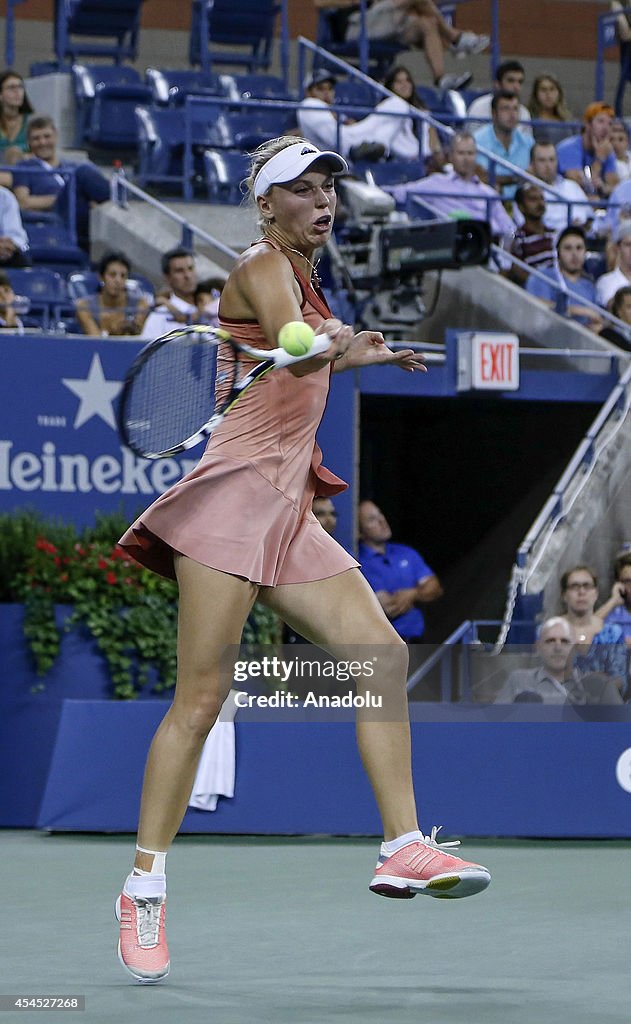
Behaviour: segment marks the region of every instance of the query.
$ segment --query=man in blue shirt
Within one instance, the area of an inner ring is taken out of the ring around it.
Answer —
[[[570,318],[598,333],[604,325],[597,311],[586,305],[582,305],[576,295],[596,304],[596,291],[594,283],[583,271],[587,250],[584,231],[580,227],[570,226],[560,233],[556,242],[557,258],[557,266],[540,270],[551,282],[543,281],[537,276],[531,273],[526,284],[526,291],[560,314]]]
[[[374,502],[365,499],[359,504],[358,519],[360,540],[358,556],[362,572],[372,588],[397,632],[408,643],[420,642],[424,632],[424,617],[418,605],[431,602],[442,596],[443,590],[439,580],[418,552],[407,546],[391,543],[391,529],[384,515]]]
[[[96,166],[89,161],[77,162],[62,160],[57,152],[57,133],[53,119],[39,115],[28,122],[28,141],[32,156],[16,164],[13,173],[13,189],[21,209],[33,213],[54,213],[66,219],[68,196],[67,183],[68,171],[74,175],[76,192],[76,228],[79,245],[89,251],[89,212],[93,205],[107,201],[110,197],[110,186],[108,180]]]
[[[518,129],[520,110],[519,98],[511,92],[500,90],[493,97],[491,104],[492,122],[474,132],[477,147],[481,146],[495,155],[503,158],[522,170],[527,170],[530,164],[530,156],[532,141]],[[494,164],[494,183],[504,199],[512,198],[522,179],[500,164]],[[477,164],[480,169],[488,171],[491,162],[490,158],[478,150]]]
[[[584,112],[582,134],[563,139],[557,146],[559,172],[568,179],[576,181],[588,195],[603,198],[609,197],[619,181],[613,149],[610,139],[611,129],[615,114],[613,108],[599,100],[588,105]]]

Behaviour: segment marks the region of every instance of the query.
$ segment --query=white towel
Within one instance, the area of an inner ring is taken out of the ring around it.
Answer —
[[[238,691],[231,690],[223,706],[219,717],[208,736],[201,755],[191,796],[188,806],[207,811],[212,811],[216,809],[219,796],[234,797],[236,757],[234,719],[237,709],[235,698]]]

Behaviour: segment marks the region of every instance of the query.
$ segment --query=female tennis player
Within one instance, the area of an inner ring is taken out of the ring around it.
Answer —
[[[333,340],[325,353],[265,375],[239,400],[211,436],[199,465],[155,502],[129,529],[120,542],[139,562],[160,573],[177,578],[180,593],[177,680],[174,701],[153,739],[146,767],[135,861],[116,906],[120,927],[119,960],[139,983],[156,983],[170,972],[165,932],[166,854],[186,811],[202,747],[232,683],[219,668],[226,646],[239,644],[243,626],[256,598],[274,610],[296,631],[338,657],[361,644],[378,653],[378,678],[356,684],[387,698],[387,722],[358,711],[357,740],[383,821],[384,841],[370,889],[386,897],[411,898],[418,892],[441,897],[468,896],[488,886],[489,871],[446,853],[436,841],[436,828],[428,838],[419,831],[413,790],[406,692],[407,651],[352,557],[323,530],[311,511],[312,498],[338,494],[347,485],[324,467],[314,436],[325,407],[331,372],[372,364],[395,364],[408,371],[426,369],[413,350],[389,351],[380,333],[354,331],[332,317],[316,278],[314,258],[331,235],[336,203],[334,174],[347,171],[346,162],[334,152],[321,152],[306,141],[288,137],[270,141],[255,152],[247,184],[258,213],[263,236],[240,256],[225,285],[219,308],[220,325],[238,341],[260,349],[274,348],[282,326],[301,319]]]

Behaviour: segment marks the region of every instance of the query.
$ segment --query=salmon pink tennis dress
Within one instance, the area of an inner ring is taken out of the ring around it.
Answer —
[[[298,379],[287,369],[275,370],[258,380],[242,397],[211,436],[198,466],[158,498],[127,530],[120,543],[134,559],[155,572],[175,579],[173,556],[177,551],[204,565],[265,586],[310,582],[333,576],[359,564],[325,532],[311,511],[313,496],[332,496],[346,489],[347,484],[321,465],[322,454],[314,438],[326,406],[331,372],[330,363],[319,370]],[[294,267],[294,275],[302,294],[301,310],[305,321],[315,329],[331,315],[324,298]],[[271,348],[256,321],[220,318],[220,324],[237,340],[258,348]]]

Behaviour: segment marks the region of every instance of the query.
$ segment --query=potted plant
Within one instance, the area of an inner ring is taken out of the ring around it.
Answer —
[[[24,632],[37,674],[44,679],[59,655],[63,632],[76,628],[90,638],[107,664],[114,699],[133,699],[152,682],[152,692],[159,693],[171,689],[175,685],[176,667],[177,584],[140,567],[115,542],[127,527],[127,515],[96,513],[95,525],[81,529],[69,524],[42,517],[38,512],[26,509],[0,516],[0,601],[19,602],[24,606]],[[280,643],[280,622],[274,614],[256,605],[244,631],[243,643]]]

